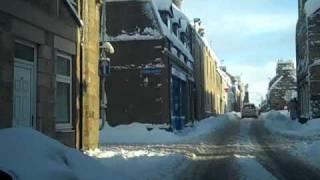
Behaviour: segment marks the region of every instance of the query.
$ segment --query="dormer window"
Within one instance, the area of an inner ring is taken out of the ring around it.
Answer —
[[[161,11],[159,12],[160,14],[160,16],[163,22],[167,27],[168,25],[168,19],[167,21],[168,17],[167,14],[165,12]]]
[[[184,32],[180,32],[180,39],[183,44],[185,44],[187,40],[186,35],[186,33]]]
[[[179,26],[178,23],[173,23],[172,26],[172,31],[177,37],[178,35],[178,30]]]

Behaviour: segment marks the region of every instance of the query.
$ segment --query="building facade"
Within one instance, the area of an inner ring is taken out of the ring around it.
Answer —
[[[35,129],[71,147],[86,149],[97,147],[99,134],[98,126],[99,122],[99,97],[95,98],[99,92],[95,89],[99,89],[98,69],[99,49],[99,37],[94,37],[99,31],[99,2],[94,1],[50,0],[2,0],[0,4],[0,55],[1,59],[0,66],[0,128],[21,127]],[[96,32],[86,36],[86,32]],[[82,26],[85,21],[86,27]]]
[[[116,53],[111,56],[112,61],[111,76],[107,78],[108,106],[107,120],[110,125],[115,126],[121,124],[126,124],[137,122],[155,124],[166,124],[173,129],[182,129],[187,122],[194,120],[194,101],[195,93],[194,89],[193,64],[194,60],[190,53],[187,37],[188,33],[188,24],[184,15],[174,6],[170,3],[168,7],[156,6],[150,1],[112,1],[107,3],[107,33],[110,41],[116,49]],[[122,16],[124,11],[130,13],[130,17]]]
[[[201,25],[201,19],[196,18],[193,23],[193,27],[191,32],[191,40],[192,54],[195,60],[194,67],[196,86],[197,97],[196,98],[196,115],[197,119],[202,119],[213,115],[224,114],[224,106],[223,104],[225,95],[224,92],[224,84],[223,86],[224,79],[222,74],[219,70],[218,59],[216,55],[210,46],[208,41],[204,37],[205,30]]]
[[[287,110],[289,105],[288,103],[289,103],[286,97],[289,92],[296,91],[297,87],[296,74],[296,70],[292,61],[285,61],[279,60],[277,64],[276,72],[276,76],[270,81],[268,91],[268,100],[269,108],[272,110]]]
[[[316,0],[299,0],[299,17],[297,25],[296,36],[297,60],[296,58],[297,68],[298,96],[299,112],[301,118],[311,119],[320,117],[320,107],[319,109],[320,101],[320,45],[320,2]]]
[[[74,147],[76,146],[76,126],[78,122],[76,103],[77,92],[72,87],[76,86],[76,68],[78,35],[78,28],[81,26],[71,10],[71,5],[62,1],[50,1],[6,0],[0,2],[0,44],[1,48],[0,52],[1,60],[0,67],[1,71],[0,88],[1,95],[0,100],[0,114],[1,118],[0,125],[1,128],[17,127],[24,127],[37,129],[45,134],[55,138],[68,145]],[[24,9],[17,10],[17,6]]]

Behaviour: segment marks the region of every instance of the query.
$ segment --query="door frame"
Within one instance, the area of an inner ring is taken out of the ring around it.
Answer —
[[[34,52],[34,58],[33,62],[32,62],[22,59],[14,57],[14,66],[13,70],[14,70],[16,65],[23,66],[21,67],[27,68],[32,67],[33,69],[32,81],[33,83],[31,87],[31,92],[32,90],[31,97],[31,101],[32,107],[31,107],[33,119],[31,119],[32,123],[30,127],[36,129],[37,127],[37,104],[36,106],[37,100],[36,102],[37,96],[37,48],[35,44],[23,40],[17,39],[16,38],[15,43],[16,45],[16,43],[33,48]],[[13,95],[14,97],[14,93],[15,89],[13,89]],[[14,119],[13,118],[12,124],[14,123]],[[13,100],[13,107],[14,105],[14,98]],[[13,75],[15,73],[14,71]]]

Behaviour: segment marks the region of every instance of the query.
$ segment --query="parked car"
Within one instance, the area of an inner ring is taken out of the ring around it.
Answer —
[[[245,104],[242,109],[241,114],[241,118],[258,118],[258,112],[256,106],[253,104]]]

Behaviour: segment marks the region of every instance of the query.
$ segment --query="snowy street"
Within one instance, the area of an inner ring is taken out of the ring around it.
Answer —
[[[0,163],[5,171],[16,177],[22,177],[27,180],[48,179],[78,179],[89,180],[93,179],[136,180],[158,180],[167,179],[172,180],[187,179],[260,179],[291,179],[320,179],[320,133],[319,129],[320,119],[315,119],[304,125],[290,119],[287,112],[272,111],[261,115],[258,119],[240,119],[238,113],[230,113],[217,117],[211,117],[198,122],[182,131],[173,133],[155,126],[150,130],[151,125],[135,123],[118,127],[106,127],[101,133],[101,144],[100,148],[84,152],[69,148],[54,140],[32,129],[20,128],[13,128],[0,131],[0,142],[8,142],[0,150]],[[24,149],[24,153],[19,153],[19,149]],[[43,164],[50,164],[50,166],[43,166]]]
[[[162,144],[141,144],[131,145],[127,144],[119,145],[107,145],[104,150],[102,149],[98,152],[92,152],[91,156],[95,156],[112,171],[115,175],[119,175],[119,179],[125,175],[128,179],[320,179],[320,171],[308,161],[302,157],[295,154],[298,150],[296,148],[302,141],[306,143],[306,139],[287,137],[280,135],[271,134],[268,129],[264,127],[265,119],[241,119],[236,116],[228,116],[226,123],[200,136],[193,136],[186,140],[178,142]],[[317,141],[320,137],[314,137],[308,141]]]

